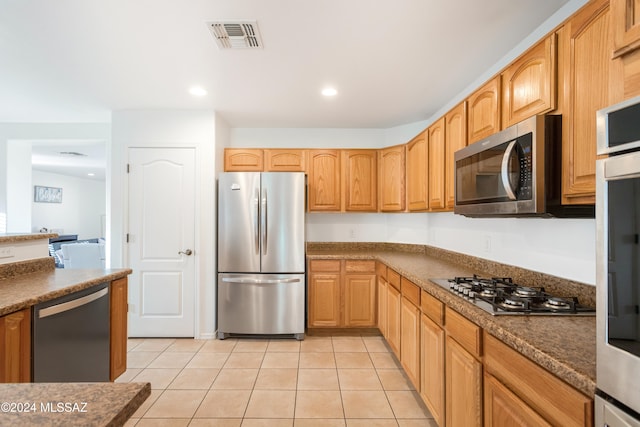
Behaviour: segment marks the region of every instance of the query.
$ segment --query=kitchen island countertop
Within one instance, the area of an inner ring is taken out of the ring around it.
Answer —
[[[588,396],[593,398],[595,391],[596,367],[596,316],[494,316],[481,309],[429,280],[437,278],[451,278],[457,276],[469,276],[475,273],[484,276],[503,276],[503,271],[494,271],[495,265],[484,265],[478,259],[470,260],[465,255],[460,255],[459,261],[449,253],[439,256],[439,251],[415,252],[403,250],[390,250],[365,247],[361,248],[345,249],[338,246],[334,249],[325,247],[315,248],[307,246],[307,259],[373,259],[383,263],[419,286],[424,290],[481,327],[487,332],[524,355]],[[531,280],[540,280],[539,273],[532,272]],[[584,290],[589,295],[593,290],[589,286]],[[574,286],[569,292],[576,291]]]
[[[149,396],[151,392],[150,383],[70,383],[0,384],[0,425],[23,426],[122,426]]]
[[[0,280],[0,316],[14,312],[32,306],[41,302],[46,301],[82,290],[103,282],[108,282],[125,277],[133,271],[127,268],[121,269],[54,269],[52,258],[48,258],[47,262],[52,268],[40,268],[35,271],[17,275],[12,275]]]

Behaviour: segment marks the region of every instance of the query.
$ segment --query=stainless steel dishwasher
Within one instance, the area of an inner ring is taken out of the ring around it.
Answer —
[[[104,283],[52,300],[34,305],[33,316],[32,376],[34,382],[94,382],[109,381],[110,358],[109,283]]]

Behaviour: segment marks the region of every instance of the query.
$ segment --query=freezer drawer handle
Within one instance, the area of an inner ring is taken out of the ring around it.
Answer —
[[[253,283],[258,284],[262,283],[266,284],[283,283],[296,283],[302,281],[298,278],[274,279],[262,279],[240,278],[222,278],[222,282],[229,283]]]
[[[109,289],[110,288],[106,287],[94,293],[84,296],[74,300],[62,303],[52,306],[45,308],[39,310],[38,314],[38,318],[44,318],[53,315],[68,311],[87,304],[96,300],[108,294]]]

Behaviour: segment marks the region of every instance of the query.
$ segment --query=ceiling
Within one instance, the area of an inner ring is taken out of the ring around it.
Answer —
[[[127,109],[213,109],[233,127],[324,128],[388,128],[428,119],[460,93],[569,0],[470,0],[448,1],[424,0],[174,0],[0,0],[0,122],[111,122],[111,111]],[[265,48],[220,50],[205,23],[222,20],[256,20]],[[96,141],[41,141],[33,145],[34,168],[85,177],[87,172],[79,166],[64,170],[53,152],[89,149]],[[64,160],[92,168],[96,162],[104,163],[105,148],[93,147],[91,156]],[[207,89],[207,96],[196,98],[187,92],[195,84]],[[327,84],[337,88],[337,96],[329,98],[319,95]]]

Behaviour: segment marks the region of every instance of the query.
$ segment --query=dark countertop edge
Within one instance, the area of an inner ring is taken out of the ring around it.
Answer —
[[[368,252],[361,252],[357,250],[345,249],[332,251],[326,247],[319,250],[307,249],[307,259],[350,259],[373,260],[381,262],[418,285],[424,290],[481,327],[487,332],[575,388],[589,397],[593,398],[596,388],[595,379],[586,374],[538,349],[524,338],[516,335],[496,322],[493,316],[474,306],[437,285],[399,266],[389,258],[389,254],[402,255],[403,251],[384,251],[376,252],[374,248],[361,249]],[[444,263],[450,263],[452,267],[468,271],[469,267],[461,266],[450,261],[417,252],[411,251],[403,254],[408,255],[422,255],[426,260],[431,259]]]
[[[107,281],[110,282],[127,276],[133,272],[128,268],[122,269],[84,270],[95,272],[95,277],[78,279],[74,283],[71,279],[69,285],[64,287],[55,289],[29,297],[8,305],[0,306],[0,316],[24,309],[45,301],[53,299],[76,292]],[[35,280],[46,280],[47,275],[51,275],[64,271],[56,269],[48,272],[36,272],[19,276],[21,280],[32,278]],[[4,281],[9,281],[15,278],[0,280],[0,290]]]
[[[151,385],[148,381],[129,402],[119,412],[107,425],[115,427],[124,425],[126,421],[132,417],[132,416],[137,410],[146,400],[150,396],[151,392]]]
[[[25,241],[44,239],[48,239],[58,237],[58,233],[34,233],[30,234],[10,233],[4,233],[0,235],[0,243],[22,242]]]

